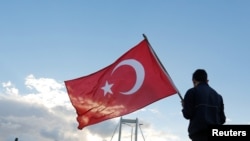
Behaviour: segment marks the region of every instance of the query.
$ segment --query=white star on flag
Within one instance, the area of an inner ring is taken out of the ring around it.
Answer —
[[[106,81],[105,86],[104,85],[101,89],[105,90],[104,91],[104,96],[108,93],[113,94],[113,93],[111,89],[111,88],[113,85],[114,84],[109,84],[108,81]]]

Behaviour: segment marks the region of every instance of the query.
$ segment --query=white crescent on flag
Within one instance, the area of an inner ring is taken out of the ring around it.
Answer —
[[[113,68],[112,75],[114,71],[121,66],[125,65],[129,65],[130,66],[135,70],[136,74],[136,81],[133,87],[129,90],[125,92],[120,92],[121,94],[128,95],[133,94],[140,88],[143,83],[145,77],[145,73],[143,65],[138,61],[134,59],[129,59],[121,61],[114,69]]]

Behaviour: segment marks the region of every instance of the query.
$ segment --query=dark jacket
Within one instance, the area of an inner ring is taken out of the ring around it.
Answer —
[[[188,130],[190,138],[191,137],[196,134],[198,134],[203,131],[207,129],[209,125],[220,125],[224,124],[226,119],[224,111],[224,105],[222,96],[220,95],[206,83],[200,83],[195,87],[188,90],[185,95],[184,99],[184,103],[182,111],[183,115],[185,118],[190,120]]]

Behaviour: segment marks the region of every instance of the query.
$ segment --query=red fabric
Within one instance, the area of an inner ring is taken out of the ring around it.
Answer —
[[[112,118],[128,114],[166,97],[177,93],[177,91],[169,77],[162,67],[149,46],[147,40],[143,40],[137,45],[128,51],[112,64],[90,75],[71,80],[65,81],[68,94],[72,104],[75,108],[77,113],[77,120],[79,124],[78,129],[81,129],[87,126]],[[107,89],[103,89],[105,85]]]

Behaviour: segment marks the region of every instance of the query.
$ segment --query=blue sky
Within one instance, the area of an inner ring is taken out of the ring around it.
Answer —
[[[237,1],[233,0],[185,1],[165,1],[161,0],[153,1],[132,0],[120,1],[78,1],[57,0],[51,1],[47,0],[39,1],[25,0],[21,1],[16,0],[0,1],[0,62],[1,67],[0,88],[0,140],[11,141],[16,137],[21,141],[29,140],[50,141],[64,140],[71,141],[109,141],[120,118],[109,120],[78,131],[75,118],[76,114],[70,102],[63,81],[93,73],[114,62],[119,57],[142,40],[142,33],[146,34],[153,48],[183,96],[188,88],[192,87],[191,76],[194,70],[198,68],[203,68],[207,70],[209,79],[209,84],[223,96],[227,120],[226,124],[250,124],[249,102],[250,58],[250,44],[249,40],[250,34],[250,8],[250,2],[246,0]],[[146,140],[163,141],[188,141],[187,131],[188,121],[182,117],[180,100],[178,95],[173,95],[150,105],[134,113],[124,116],[124,118],[137,119],[143,124],[142,129]],[[124,129],[124,140],[130,140],[130,126]],[[116,135],[113,140],[117,139]]]

